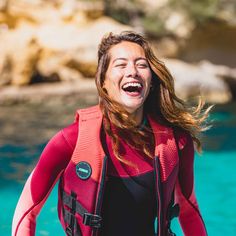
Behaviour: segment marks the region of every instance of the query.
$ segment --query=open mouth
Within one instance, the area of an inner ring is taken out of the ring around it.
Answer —
[[[129,83],[125,83],[122,87],[122,88],[125,92],[132,93],[139,93],[141,92],[143,87],[141,83],[137,82],[127,82]]]

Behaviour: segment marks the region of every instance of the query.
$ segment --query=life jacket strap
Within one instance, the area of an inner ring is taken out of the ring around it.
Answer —
[[[83,217],[84,214],[89,212],[77,201],[75,200],[77,199],[72,196],[73,195],[68,195],[64,190],[62,193],[62,198],[63,204],[70,208],[73,211],[77,213]]]
[[[102,217],[98,215],[89,213],[77,200],[76,202],[76,198],[73,194],[69,195],[64,191],[62,191],[62,200],[64,205],[71,209],[71,212],[64,208],[65,215],[64,213],[65,220],[68,224],[71,220],[71,216],[72,218],[75,214],[76,213],[80,215],[83,219],[83,224],[89,226],[93,228],[99,228],[101,227]]]
[[[64,221],[69,225],[66,228],[66,235],[69,236],[82,236],[82,234],[79,227],[75,217],[76,216],[67,210],[65,208],[63,212],[64,216]]]

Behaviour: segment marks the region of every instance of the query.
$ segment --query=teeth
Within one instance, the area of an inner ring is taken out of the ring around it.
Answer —
[[[139,83],[136,82],[132,83],[126,83],[123,87],[124,89],[130,87],[130,86],[135,87],[141,88],[143,86]]]

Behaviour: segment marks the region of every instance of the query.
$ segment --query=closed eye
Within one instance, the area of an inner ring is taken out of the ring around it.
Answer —
[[[140,63],[136,65],[140,68],[147,68],[149,66],[145,63]]]
[[[122,67],[122,68],[126,66],[126,64],[124,63],[119,63],[121,64],[116,64],[115,67]]]

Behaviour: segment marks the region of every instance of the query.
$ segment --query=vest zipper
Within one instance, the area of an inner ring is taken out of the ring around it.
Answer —
[[[104,193],[105,183],[107,168],[107,161],[108,159],[106,155],[103,160],[103,163],[101,173],[101,180],[98,191],[97,200],[96,198],[95,214],[100,216],[101,215],[101,211],[103,198]],[[98,234],[98,230],[96,229],[94,229],[92,235],[93,236],[97,236]]]
[[[162,205],[162,195],[161,180],[160,169],[160,165],[158,156],[155,156],[154,159],[154,169],[155,179],[154,177],[156,192],[157,204],[158,210],[157,214],[158,226],[157,230],[158,228],[157,236],[161,236],[162,234],[163,229],[162,228],[163,224]]]

